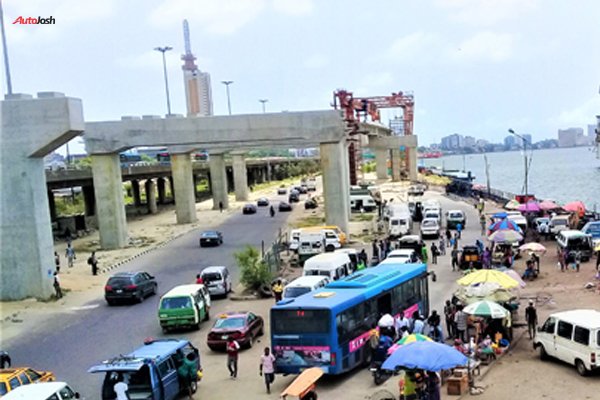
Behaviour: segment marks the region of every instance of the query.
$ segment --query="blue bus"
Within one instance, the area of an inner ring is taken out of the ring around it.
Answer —
[[[309,367],[320,367],[326,374],[340,374],[367,363],[371,354],[368,342],[370,331],[382,315],[389,314],[396,316],[403,310],[408,318],[417,310],[426,316],[429,312],[428,275],[426,264],[393,264],[389,263],[358,271],[343,279],[333,282],[322,288],[293,299],[285,299],[273,306],[270,313],[271,343],[276,359],[276,373],[296,374]]]

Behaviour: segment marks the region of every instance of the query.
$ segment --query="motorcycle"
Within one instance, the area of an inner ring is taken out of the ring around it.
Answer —
[[[393,375],[393,371],[387,370],[381,368],[383,361],[373,361],[370,367],[370,371],[372,374],[375,385],[380,385],[383,383]]]

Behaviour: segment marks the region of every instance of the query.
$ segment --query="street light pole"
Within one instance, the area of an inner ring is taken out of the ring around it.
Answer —
[[[262,112],[265,113],[266,111],[266,107],[265,105],[268,101],[268,99],[259,99],[259,102],[263,103],[262,104]]]
[[[529,195],[528,194],[528,174],[529,170],[527,153],[527,146],[528,140],[524,137],[516,133],[515,133],[513,129],[509,129],[508,132],[516,137],[521,139],[523,144],[524,165],[524,169],[525,179],[524,184],[525,196]]]
[[[168,51],[172,50],[173,48],[169,46],[166,46],[162,47],[157,47],[153,49],[162,53],[163,69],[164,78],[167,104],[168,115],[171,115],[170,97],[169,92],[168,79],[166,65],[166,60],[165,53]]]
[[[2,37],[2,41],[4,60],[4,64],[6,77],[7,89],[7,94],[12,95],[12,83],[11,79],[9,62],[7,45],[6,38],[4,22],[3,11],[2,0],[0,0],[0,28]]]
[[[229,115],[231,115],[232,114],[231,109],[230,94],[229,85],[233,83],[233,81],[222,81],[220,82],[226,86],[227,102]]]

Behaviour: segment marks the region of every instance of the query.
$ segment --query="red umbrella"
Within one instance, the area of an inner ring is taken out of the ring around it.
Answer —
[[[565,204],[562,208],[564,209],[564,210],[572,212],[576,212],[581,217],[584,215],[585,211],[585,205],[580,201],[576,201]]]
[[[535,201],[530,201],[526,203],[519,205],[518,210],[522,212],[539,212],[541,209],[539,205],[540,204]]]
[[[559,205],[549,200],[545,200],[540,203],[539,204],[540,209],[545,210],[552,210],[561,208]]]

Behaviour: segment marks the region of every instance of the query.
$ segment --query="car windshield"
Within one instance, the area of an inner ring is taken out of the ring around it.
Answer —
[[[222,280],[222,277],[220,273],[216,272],[211,272],[213,273],[208,273],[202,274],[202,280],[208,283]]]
[[[455,213],[451,213],[449,214],[449,218],[454,219],[460,219],[462,218],[462,214],[457,212]]]
[[[205,238],[211,238],[216,237],[218,236],[217,232],[203,232],[201,236]]]
[[[304,294],[310,292],[310,288],[308,287],[289,287],[285,289],[284,296],[286,298],[294,298]]]
[[[186,296],[187,297],[174,297],[162,299],[161,308],[166,309],[179,309],[190,308],[192,307],[190,298]]]
[[[224,329],[236,329],[243,328],[245,324],[245,318],[243,317],[235,317],[233,318],[226,318],[218,319],[215,324],[213,328]]]
[[[432,220],[424,220],[422,223],[423,226],[426,227],[433,227],[438,225],[436,221]]]
[[[562,219],[557,219],[559,220],[553,220],[552,223],[554,226],[563,225],[567,225],[567,221]]]

